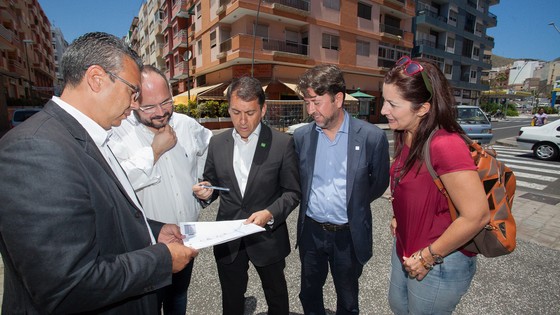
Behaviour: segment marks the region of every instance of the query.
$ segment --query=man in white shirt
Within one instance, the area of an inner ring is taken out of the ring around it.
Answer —
[[[155,67],[144,65],[141,71],[141,97],[137,108],[118,128],[114,128],[110,146],[129,178],[142,204],[148,218],[169,223],[197,221],[200,209],[199,201],[194,197],[190,188],[196,183],[199,176],[199,165],[204,165],[206,151],[212,132],[202,126],[192,118],[182,114],[173,113],[173,101],[169,83],[165,75]],[[192,261],[184,270],[173,275],[172,284],[158,292],[159,303],[163,304],[164,314],[185,314],[187,301],[186,296],[191,277],[193,264]]]

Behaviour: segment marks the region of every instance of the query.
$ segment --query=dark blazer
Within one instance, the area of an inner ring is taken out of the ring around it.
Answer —
[[[246,219],[254,212],[267,209],[273,214],[274,224],[265,231],[247,236],[243,238],[247,253],[252,263],[257,266],[265,266],[279,261],[287,256],[290,252],[289,237],[285,220],[294,208],[298,205],[301,195],[300,191],[297,159],[291,137],[272,129],[261,123],[261,130],[249,175],[244,197],[242,198],[233,167],[233,159],[234,141],[231,128],[211,138],[204,173],[204,179],[215,185],[231,188],[229,192],[222,192],[214,191],[212,201],[220,195],[220,203],[216,221]],[[237,239],[214,247],[214,252],[217,260],[224,263],[230,263],[236,258],[241,240]]]
[[[372,216],[370,206],[371,202],[382,195],[388,186],[389,180],[389,155],[387,138],[384,131],[374,125],[351,117],[349,124],[346,189],[347,211],[352,239],[357,258],[360,263],[365,264],[372,255]],[[315,122],[295,130],[294,137],[296,151],[299,157],[299,164],[301,180],[302,196],[298,220],[298,240],[304,228],[304,220],[308,205],[314,169],[318,136]]]
[[[154,290],[171,283],[172,257],[164,244],[151,245],[148,231],[141,213],[130,199],[93,141],[83,127],[70,115],[50,100],[44,109],[5,135],[0,141],[0,173],[2,177],[0,184],[0,251],[5,264],[2,314],[92,313],[99,314],[158,314],[157,299]],[[151,221],[150,225],[157,238],[163,224]]]

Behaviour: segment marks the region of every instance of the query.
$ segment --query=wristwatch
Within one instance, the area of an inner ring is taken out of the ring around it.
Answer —
[[[428,249],[430,253],[433,258],[434,262],[434,264],[441,264],[445,261],[444,260],[443,256],[434,253],[431,248],[431,243],[428,247]]]

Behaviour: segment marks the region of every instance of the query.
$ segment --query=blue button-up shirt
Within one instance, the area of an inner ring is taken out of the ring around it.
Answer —
[[[344,115],[344,120],[333,141],[330,140],[320,127],[316,126],[316,131],[319,133],[315,159],[315,163],[312,183],[307,213],[307,215],[316,221],[323,223],[342,224],[348,223],[348,219],[346,207],[346,188],[347,158],[349,115],[345,110]]]

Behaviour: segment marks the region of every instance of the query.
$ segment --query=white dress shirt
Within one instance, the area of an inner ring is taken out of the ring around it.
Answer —
[[[192,187],[202,175],[207,149],[212,132],[202,126],[195,120],[183,114],[173,113],[169,123],[176,133],[178,142],[173,148],[162,154],[155,164],[153,152],[151,145],[155,134],[136,119],[134,115],[130,115],[119,127],[113,128],[114,134],[111,139],[111,148],[127,174],[149,218],[166,223],[173,223],[197,221],[201,207],[198,201],[193,195]]]
[[[246,142],[244,141],[234,128],[232,134],[234,141],[233,164],[234,171],[241,194],[242,198],[246,189],[248,176],[250,171],[261,128],[260,122],[257,127],[249,136]]]
[[[131,184],[126,175],[108,146],[109,139],[112,131],[108,131],[104,129],[97,123],[74,107],[53,95],[52,100],[73,117],[83,126],[95,143],[104,157],[121,184],[124,188],[130,198],[142,213],[151,238],[152,244],[157,243],[149,225],[146,219],[146,215],[137,197]]]

